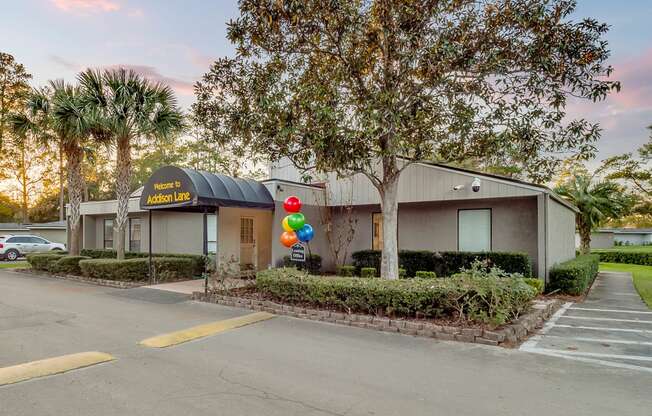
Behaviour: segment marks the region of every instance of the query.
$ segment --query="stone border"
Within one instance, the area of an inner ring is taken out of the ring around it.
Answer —
[[[146,285],[149,284],[145,282],[137,283],[139,282],[118,281],[112,280],[91,278],[68,274],[52,274],[45,272],[37,271],[30,269],[14,269],[13,272],[21,273],[43,278],[51,278],[71,281],[115,288],[124,289],[129,289]]]
[[[244,308],[305,319],[328,322],[343,325],[438,339],[475,343],[495,346],[512,347],[523,341],[556,312],[563,303],[560,299],[535,300],[531,311],[510,324],[498,329],[492,330],[477,328],[464,328],[438,325],[427,321],[405,320],[399,320],[362,314],[350,314],[318,309],[313,309],[272,302],[214,294],[206,295],[202,292],[193,292],[192,299],[227,306]]]

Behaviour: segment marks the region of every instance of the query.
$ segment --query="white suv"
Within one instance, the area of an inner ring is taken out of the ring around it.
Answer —
[[[13,261],[20,257],[30,253],[54,251],[61,251],[65,250],[65,244],[51,242],[41,237],[32,235],[2,235],[0,238],[0,259],[3,259]]]

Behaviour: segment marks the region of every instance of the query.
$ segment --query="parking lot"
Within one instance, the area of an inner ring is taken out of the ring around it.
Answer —
[[[593,286],[586,300],[581,303],[566,303],[537,335],[521,346],[521,350],[541,354],[594,363],[611,367],[617,367],[652,372],[652,313],[643,302],[633,286],[631,273],[601,272]]]

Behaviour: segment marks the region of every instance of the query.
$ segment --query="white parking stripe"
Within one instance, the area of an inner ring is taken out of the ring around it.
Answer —
[[[571,328],[580,329],[593,330],[613,332],[621,332],[644,333],[648,333],[652,334],[652,330],[631,329],[619,328],[597,327],[583,326],[579,326],[560,324],[555,325],[556,328]]]
[[[644,320],[628,319],[606,318],[594,317],[572,316],[563,316],[560,318],[567,319],[592,320],[597,321],[601,321],[622,322],[633,323],[652,324],[652,321]]]
[[[544,325],[544,326],[538,333],[538,334],[533,336],[528,340],[521,345],[520,349],[524,349],[534,347],[542,338],[546,333],[554,327],[556,322],[573,304],[572,302],[567,302],[560,307]]]
[[[648,356],[640,356],[628,355],[612,354],[596,353],[577,351],[562,350],[558,350],[542,348],[533,348],[529,350],[536,350],[546,352],[552,352],[560,354],[575,356],[591,357],[596,358],[603,358],[618,359],[638,361],[652,362],[652,357]]]
[[[631,345],[652,346],[652,342],[634,341],[625,340],[607,339],[598,338],[576,337],[571,337],[555,335],[551,335],[547,334],[545,338],[553,338],[569,340],[587,342],[592,342],[604,344],[620,344]]]
[[[545,350],[534,348],[530,349],[525,349],[524,351],[538,354],[572,360],[611,367],[632,370],[643,371],[652,373],[652,368],[623,363],[608,361],[585,357],[562,354],[555,350]]]
[[[652,314],[652,311],[638,311],[634,310],[618,309],[607,309],[589,308],[575,307],[571,307],[568,309],[575,310],[585,311],[608,312],[620,313],[643,314]]]

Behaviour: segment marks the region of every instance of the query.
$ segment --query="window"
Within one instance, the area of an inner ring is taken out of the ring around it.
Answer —
[[[104,219],[103,236],[103,249],[112,249],[113,247],[114,219]]]
[[[383,246],[383,230],[382,213],[372,213],[372,250],[382,250]]]
[[[49,244],[49,242],[39,237],[30,237],[31,243],[36,244]]]
[[[20,236],[22,237],[14,237],[10,238],[5,242],[10,243],[18,243],[22,244],[27,243],[31,243],[31,238],[29,237],[24,237]]]
[[[458,210],[458,250],[475,252],[486,251],[491,251],[491,230],[492,224],[491,213],[491,209],[471,209],[467,210]]]
[[[254,244],[254,222],[253,218],[241,217],[240,238],[242,244]]]
[[[217,254],[217,216],[214,214],[208,214],[206,223],[207,231],[207,252],[210,254]]]
[[[141,218],[129,218],[129,251],[136,252],[140,252],[141,242]]]

